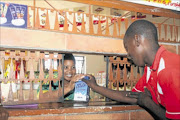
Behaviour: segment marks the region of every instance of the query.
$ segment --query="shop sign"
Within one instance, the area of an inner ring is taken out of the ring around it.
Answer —
[[[162,8],[169,9],[173,10],[180,11],[180,1],[178,0],[122,0],[120,1],[125,1],[135,3],[146,5],[157,7]]]
[[[0,26],[14,27],[23,28],[27,28],[27,7],[26,5],[22,5],[9,3],[0,2]]]

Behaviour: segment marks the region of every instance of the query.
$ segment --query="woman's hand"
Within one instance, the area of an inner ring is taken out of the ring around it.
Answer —
[[[80,80],[84,77],[86,76],[82,74],[77,74],[79,75],[75,75],[71,80],[69,83],[68,87],[70,88],[70,91],[74,89],[75,83],[76,82]]]
[[[85,75],[90,77],[90,79],[88,80],[83,78],[82,81],[84,81],[88,86],[92,88],[96,86],[97,86],[96,80],[94,76],[92,75]]]

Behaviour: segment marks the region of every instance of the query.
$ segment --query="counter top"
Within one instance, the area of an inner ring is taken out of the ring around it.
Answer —
[[[30,116],[34,115],[51,114],[63,114],[80,113],[99,113],[104,112],[121,111],[134,110],[143,109],[136,105],[131,105],[114,102],[80,102],[66,101],[63,103],[48,103],[38,104],[19,106],[5,106],[9,114],[9,116]]]

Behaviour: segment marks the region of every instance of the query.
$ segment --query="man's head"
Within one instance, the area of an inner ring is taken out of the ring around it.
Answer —
[[[155,52],[155,47],[156,49],[159,45],[158,44],[157,30],[154,24],[148,21],[144,20],[138,20],[134,22],[129,26],[129,27],[126,32],[123,40],[124,44],[124,46],[128,54],[128,56],[136,65],[141,66],[145,66],[145,64],[147,64],[148,55],[152,54],[151,53],[151,52]]]

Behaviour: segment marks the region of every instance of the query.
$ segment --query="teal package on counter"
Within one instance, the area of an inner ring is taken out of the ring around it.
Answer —
[[[81,81],[76,82],[75,84],[74,99],[76,101],[89,101],[89,89],[88,85],[84,82],[80,80]],[[86,76],[83,78],[89,80],[89,78],[90,77]]]

